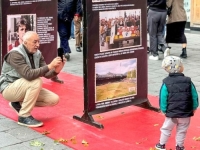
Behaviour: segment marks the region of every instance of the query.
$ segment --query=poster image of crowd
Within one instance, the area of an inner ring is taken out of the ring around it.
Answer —
[[[133,58],[135,59],[129,59],[119,60],[104,62],[97,63],[95,64],[96,84],[96,88],[95,92],[96,96],[95,102],[97,103],[99,102],[111,100],[116,99],[137,95],[137,58]]]
[[[18,45],[22,44],[22,39],[25,32],[30,31],[36,31],[36,14],[17,14],[15,15],[7,15],[7,52],[9,52],[13,47],[17,47]]]
[[[99,34],[100,32],[100,52],[108,51],[113,50],[130,47],[134,47],[142,45],[141,44],[141,9],[134,9],[130,10],[126,10],[108,11],[101,12],[99,13],[100,17]]]

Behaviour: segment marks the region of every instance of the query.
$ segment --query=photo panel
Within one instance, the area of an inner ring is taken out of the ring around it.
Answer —
[[[22,39],[24,34],[28,31],[36,31],[36,14],[16,14],[14,15],[7,15],[7,52],[9,52],[13,47],[17,47],[18,45],[22,44]]]
[[[99,23],[100,21],[99,28],[99,38],[100,44],[99,42],[100,48],[100,52],[110,51],[124,48],[135,47],[141,46],[142,41],[141,40],[141,9],[133,9],[129,10],[124,10],[108,11],[104,11],[99,13]]]
[[[112,61],[95,63],[95,88],[96,86],[95,95],[95,103],[103,102],[104,101],[108,101],[121,98],[128,97],[135,95],[137,95],[137,58],[131,58],[133,59],[116,60]]]

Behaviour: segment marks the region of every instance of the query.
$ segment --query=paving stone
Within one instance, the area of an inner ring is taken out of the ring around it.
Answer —
[[[0,132],[0,150],[2,147],[6,147],[7,146],[16,144],[21,143],[21,141],[15,137],[9,134],[4,132]]]
[[[31,146],[30,147],[30,142],[32,141],[27,142],[24,142],[23,145],[27,147],[29,147],[30,150],[40,150],[42,148],[44,150],[73,150],[73,149],[66,146],[60,143],[53,143],[55,142],[51,139],[47,137],[42,137],[44,138],[37,138],[36,141],[43,143],[44,143],[44,146],[39,147]],[[35,140],[31,140],[33,141]]]

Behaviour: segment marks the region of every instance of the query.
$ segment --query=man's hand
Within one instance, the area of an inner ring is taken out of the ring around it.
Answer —
[[[61,58],[59,57],[55,57],[57,58],[54,58],[52,62],[48,65],[49,70],[51,70],[57,67],[58,66],[59,66],[63,63]]]
[[[66,62],[67,61],[65,57],[63,55],[63,63],[61,60],[61,63],[57,66],[55,67],[55,71],[56,73],[60,73],[60,72],[64,66]]]
[[[78,21],[81,20],[81,17],[77,16],[74,16],[74,21]]]

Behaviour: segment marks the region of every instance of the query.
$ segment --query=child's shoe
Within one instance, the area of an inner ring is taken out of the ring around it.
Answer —
[[[185,148],[183,147],[179,147],[177,144],[176,149],[177,150],[185,150]]]
[[[157,150],[167,150],[165,148],[165,144],[161,145],[159,142],[158,145],[157,143],[155,147],[156,149]]]

